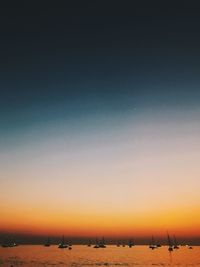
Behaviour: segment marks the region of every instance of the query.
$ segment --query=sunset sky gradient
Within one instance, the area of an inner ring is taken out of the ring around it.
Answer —
[[[129,15],[129,8],[123,9],[119,6],[112,10],[112,21],[110,15],[109,7],[102,16],[103,5],[90,2],[90,6],[71,6],[66,10],[50,8],[47,14],[41,8],[35,16],[31,17],[32,8],[28,13],[13,9],[12,20],[5,14],[3,18],[4,26],[1,50],[4,66],[2,70],[0,105],[0,208],[1,214],[0,233],[13,233],[58,236],[64,234],[74,237],[118,236],[127,237],[132,236],[139,237],[155,235],[160,236],[166,235],[166,230],[183,237],[200,237],[200,168],[200,109],[199,50],[200,40],[197,36],[199,19],[192,10],[180,9],[180,14],[163,9],[140,8]],[[25,26],[23,19],[27,21]]]

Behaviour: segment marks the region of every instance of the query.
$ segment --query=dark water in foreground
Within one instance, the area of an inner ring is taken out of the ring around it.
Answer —
[[[166,246],[152,251],[147,246],[123,247],[109,246],[105,249],[95,249],[92,247],[77,245],[73,246],[73,250],[63,249],[58,249],[57,246],[45,247],[37,245],[27,245],[25,246],[20,246],[12,248],[0,248],[0,266],[6,267],[9,266],[24,266],[28,267],[37,266],[56,266],[61,267],[66,266],[70,266],[74,267],[79,266],[132,266],[140,267],[157,266],[174,266],[183,267],[195,266],[200,267],[200,247],[193,247],[192,251],[186,247],[182,247],[178,250],[169,253]]]

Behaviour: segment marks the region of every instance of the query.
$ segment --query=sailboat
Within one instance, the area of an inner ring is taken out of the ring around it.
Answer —
[[[49,236],[47,240],[47,242],[43,245],[46,247],[50,247],[51,243],[50,242]]]
[[[122,241],[122,247],[125,247],[126,245],[124,241]]]
[[[100,246],[99,247],[99,242],[97,238],[96,239],[96,245],[95,243],[94,248],[99,248]]]
[[[6,248],[7,247],[15,247],[19,245],[13,240],[12,242],[7,240],[5,240],[2,245],[2,247]]]
[[[157,248],[157,246],[156,246],[154,241],[154,237],[152,235],[151,245],[150,243],[149,248],[153,250]]]
[[[104,236],[99,244],[99,248],[106,248],[105,241]]]
[[[58,248],[67,248],[68,246],[65,242],[64,238],[64,234],[62,237],[62,241],[61,242],[58,246]]]
[[[131,238],[129,241],[128,247],[129,245],[129,249],[130,248],[135,245],[133,240]]]
[[[174,236],[174,244],[173,248],[175,249],[179,249],[179,245],[178,247],[177,241],[175,235]]]
[[[173,251],[173,246],[171,242],[170,236],[169,235],[167,231],[168,245],[168,251],[171,251],[169,252]]]
[[[87,246],[90,247],[91,247],[91,240],[88,240],[88,242]]]
[[[71,239],[68,244],[68,249],[71,250],[72,248],[72,244]]]
[[[14,241],[10,243],[9,246],[10,247],[15,247],[19,245]]]
[[[117,243],[117,247],[120,247],[121,243],[118,239]]]

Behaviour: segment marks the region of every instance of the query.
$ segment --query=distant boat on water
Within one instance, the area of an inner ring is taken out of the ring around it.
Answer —
[[[6,240],[2,243],[2,247],[6,248],[9,247],[15,247],[19,245],[13,240],[13,241]]]
[[[91,247],[91,240],[88,240],[88,242],[87,246],[90,247]]]
[[[69,247],[67,246],[69,245],[65,243],[64,234],[62,237],[62,241],[61,242],[58,246],[58,248],[62,248],[61,249]]]
[[[117,243],[117,247],[120,247],[121,245],[121,243],[118,239]]]
[[[178,246],[177,241],[175,235],[174,236],[174,244],[173,248],[175,249],[179,249],[179,244]]]
[[[99,247],[99,242],[97,238],[96,237],[96,242],[93,248],[99,248],[100,246]]]
[[[149,248],[153,250],[157,248],[157,245],[155,245],[154,238],[152,235],[151,244],[150,243]]]
[[[171,251],[169,252],[173,251],[174,246],[173,248],[173,246],[169,235],[167,231],[168,246],[168,251]]]
[[[72,248],[72,244],[71,239],[68,244],[68,249],[71,250]]]
[[[104,237],[103,237],[99,244],[99,248],[106,248],[105,241]]]
[[[104,236],[100,242],[96,237],[96,242],[93,248],[106,248],[105,241]]]
[[[189,248],[187,249],[193,249],[193,247],[189,245],[187,245],[185,246]]]
[[[48,236],[47,242],[43,245],[46,247],[50,247],[51,245],[51,243],[49,238]]]
[[[131,238],[129,241],[128,247],[129,245],[129,249],[130,248],[135,245],[133,240]]]
[[[2,247],[6,248],[7,247],[15,247],[19,245],[15,243],[4,243],[3,242]]]

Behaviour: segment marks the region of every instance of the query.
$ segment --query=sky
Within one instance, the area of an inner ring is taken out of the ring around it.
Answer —
[[[98,1],[74,1],[63,6],[27,4],[23,6],[3,7],[0,12],[0,30],[1,34],[0,53],[1,60],[0,67],[0,204],[1,215],[0,234],[39,235],[59,236],[63,234],[73,237],[125,237],[134,236],[140,238],[153,235],[166,236],[166,230],[180,237],[190,237],[195,238],[200,236],[200,199],[199,192],[200,126],[199,122],[200,110],[199,70],[200,54],[199,49],[200,43],[199,30],[200,22],[199,9],[188,5],[183,1],[181,5],[134,5],[129,2],[125,3]]]

